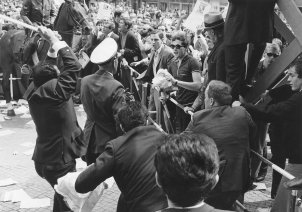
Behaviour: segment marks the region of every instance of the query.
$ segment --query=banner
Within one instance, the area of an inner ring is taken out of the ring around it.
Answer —
[[[197,0],[197,1],[193,9],[193,10],[184,23],[184,26],[189,29],[193,31],[196,31],[198,27],[199,28],[204,25],[204,14],[209,12],[211,9],[211,5],[208,3],[202,0]]]
[[[98,20],[105,19],[111,19],[112,13],[113,10],[111,5],[107,3],[103,2],[98,2],[97,8],[98,6],[97,18]]]

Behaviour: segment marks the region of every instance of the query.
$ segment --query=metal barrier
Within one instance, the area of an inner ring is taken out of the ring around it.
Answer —
[[[13,80],[21,80],[21,78],[16,78],[12,76],[14,75],[10,74],[10,79],[9,77],[10,84],[10,88],[11,102],[13,99]],[[3,78],[0,78],[0,81],[3,81]]]

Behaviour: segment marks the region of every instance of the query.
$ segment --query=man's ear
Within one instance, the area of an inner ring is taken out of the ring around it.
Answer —
[[[219,177],[218,173],[215,177],[215,182],[212,187],[213,190],[214,188],[215,187],[219,180]]]
[[[155,174],[156,183],[161,189],[162,187],[162,186],[158,176],[157,171]]]
[[[214,106],[215,101],[214,100],[213,98],[210,98],[210,105],[213,106]]]

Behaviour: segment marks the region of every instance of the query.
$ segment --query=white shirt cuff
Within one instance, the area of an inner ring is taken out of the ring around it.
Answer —
[[[68,47],[67,43],[64,41],[59,41],[55,43],[54,43],[52,47],[49,50],[47,54],[49,57],[56,58],[59,50],[65,47]]]

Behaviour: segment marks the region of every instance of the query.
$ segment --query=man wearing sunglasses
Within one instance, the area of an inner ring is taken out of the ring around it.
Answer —
[[[258,67],[257,67],[253,82],[257,81],[263,74],[272,62],[274,62],[275,58],[279,56],[281,53],[281,51],[278,45],[277,44],[269,43],[268,43],[266,47],[264,55],[264,59],[260,61]]]
[[[175,57],[172,61],[170,67],[169,65],[168,71],[174,76],[170,80],[174,86],[178,86],[178,90],[176,94],[176,100],[181,104],[185,106],[192,106],[193,103],[197,96],[202,84],[200,74],[200,68],[201,64],[195,58],[188,54],[188,44],[185,38],[185,34],[178,33],[172,39],[171,49],[173,49]],[[182,109],[176,107],[176,116],[175,123],[176,133],[179,133],[185,130],[190,121],[190,115],[186,114]]]

